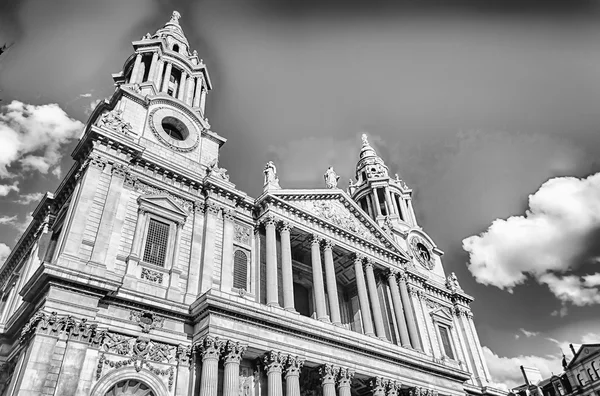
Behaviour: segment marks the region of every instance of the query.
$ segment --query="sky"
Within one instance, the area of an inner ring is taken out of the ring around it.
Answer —
[[[229,139],[221,151],[220,162],[238,188],[256,197],[262,189],[264,163],[273,159],[283,188],[322,187],[324,170],[333,165],[344,187],[353,175],[363,132],[394,173],[398,173],[414,191],[413,202],[419,223],[443,251],[446,273],[455,272],[464,290],[476,298],[471,309],[494,381],[511,387],[521,383],[520,364],[537,366],[546,376],[560,371],[561,348],[569,356],[568,343],[600,342],[599,318],[600,156],[600,2],[596,0],[419,1],[233,0],[168,1],[150,0],[106,1],[28,1],[3,2],[0,6],[0,43],[15,43],[0,59],[0,259],[6,256],[26,226],[41,194],[54,190],[72,164],[70,154],[94,105],[114,91],[111,73],[119,72],[132,50],[131,42],[165,25],[174,9],[183,14],[180,22],[190,42],[207,65],[214,88],[207,98],[207,115],[214,131]]]

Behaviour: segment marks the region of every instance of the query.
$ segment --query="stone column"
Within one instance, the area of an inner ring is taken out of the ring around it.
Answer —
[[[292,265],[292,257],[290,237],[290,231],[291,227],[288,222],[282,222],[280,229],[282,262],[283,293],[283,305],[285,310],[295,312],[294,299],[293,274]]]
[[[417,223],[416,218],[412,204],[412,202],[409,198],[406,202],[407,202],[407,205],[410,216],[412,220],[412,224],[413,226],[417,226]]]
[[[234,246],[234,228],[235,210],[231,209],[223,209],[223,230],[222,263],[222,271],[221,290],[231,293],[233,286],[233,279],[234,265],[233,261],[234,253],[233,254]]]
[[[131,74],[129,82],[130,84],[138,83],[138,76],[142,59],[142,55],[141,54],[137,54]]]
[[[373,264],[370,260],[365,263],[365,269],[369,294],[374,321],[376,334],[378,338],[382,339],[386,339],[385,331],[383,322],[382,313],[379,297],[377,291],[377,287],[374,274]]]
[[[285,372],[286,386],[286,396],[300,396],[300,388],[299,379],[300,371],[304,363],[304,359],[300,358],[297,356],[292,356],[290,355],[287,359]]]
[[[206,98],[207,94],[207,90],[203,88],[200,95],[201,96],[200,103],[200,108],[202,112],[203,116],[205,112]]]
[[[339,372],[338,383],[338,396],[351,396],[351,388],[352,380],[354,376],[354,371],[346,368],[340,368]]]
[[[201,92],[202,86],[202,80],[200,77],[196,77],[198,78],[195,78],[195,88],[193,96],[193,105],[191,105],[195,108],[199,107],[200,103]]]
[[[263,359],[267,374],[268,380],[268,396],[283,396],[282,385],[282,368],[283,364],[287,359],[287,357],[279,352],[271,351],[264,356]],[[205,395],[201,393],[202,396]]]
[[[167,292],[167,298],[177,301],[181,300],[182,295],[179,284],[179,280],[181,272],[179,268],[178,263],[180,255],[181,243],[181,237],[183,226],[183,224],[176,223],[174,227],[175,227],[175,242],[173,247],[173,251],[171,267],[169,270],[169,284]]]
[[[148,80],[151,81],[154,77],[155,76],[158,62],[158,52],[153,52],[151,63],[148,75]]]
[[[204,241],[201,272],[201,280],[199,294],[200,296],[213,287],[213,272],[215,256],[216,233],[215,231],[217,226],[218,214],[221,209],[220,205],[211,201],[205,203],[206,216],[204,226]]]
[[[218,361],[222,350],[223,344],[218,338],[207,336],[202,342],[199,348],[202,356],[202,367],[200,389],[200,395],[205,396],[217,396],[218,380]]]
[[[177,98],[182,101],[184,100],[186,89],[187,73],[184,71],[182,71],[181,74],[179,88],[178,92],[178,96]]]
[[[394,208],[395,213],[397,214],[399,218],[402,218],[402,215],[398,206],[397,202],[396,195],[390,192],[392,204]]]
[[[172,69],[172,64],[169,62],[167,62],[165,67],[166,67],[162,83],[162,87],[161,92],[165,92],[164,93],[168,92],[168,88],[170,80],[170,77]]]
[[[204,214],[205,206],[202,201],[196,201],[194,204],[191,247],[187,285],[185,300],[185,304],[190,304],[195,301],[198,295],[199,289],[200,267],[201,263],[202,245],[204,221]]]
[[[239,375],[240,363],[243,354],[248,347],[237,342],[228,341],[224,350],[224,373],[223,396],[239,396]]]
[[[325,364],[319,368],[319,373],[321,377],[321,381],[323,392],[323,396],[336,396],[335,385],[336,380],[340,369],[330,364]]]
[[[400,336],[400,340],[401,346],[406,347],[410,347],[410,340],[406,321],[401,301],[396,275],[397,275],[397,271],[391,269],[388,273],[388,281],[390,289],[394,311],[399,330]]]
[[[373,202],[376,209],[376,217],[381,216],[382,216],[381,208],[379,204],[379,200],[377,190],[379,189],[375,188],[373,190]]]
[[[412,224],[412,221],[409,213],[408,212],[408,208],[406,204],[406,200],[404,198],[400,197],[399,201],[401,206],[400,210],[402,211],[403,217],[405,222],[411,224]]]
[[[134,259],[141,260],[141,245],[143,237],[144,231],[146,228],[146,224],[148,220],[147,212],[142,209],[138,209],[138,218],[136,224],[133,242],[132,240],[131,252],[128,260]]]
[[[330,321],[327,315],[323,278],[320,251],[320,238],[313,234],[311,244],[311,258],[312,266],[313,288],[313,292],[316,305],[317,319],[326,322]]]
[[[365,334],[370,336],[374,336],[372,318],[368,298],[366,287],[365,279],[363,269],[363,263],[364,257],[356,255],[354,261],[354,265],[356,281],[363,325]]]
[[[399,272],[398,276],[399,280],[400,291],[401,301],[404,309],[404,313],[408,329],[410,339],[412,347],[416,349],[421,350],[422,349],[416,325],[416,319],[414,315],[406,283],[406,276],[405,272]]]
[[[372,201],[372,196],[371,194],[367,194],[365,197],[369,214],[373,219],[374,217],[375,219],[376,215],[373,208]]]
[[[277,221],[273,217],[269,216],[264,221],[266,232],[266,293],[267,297],[266,301],[267,305],[274,306],[279,306],[278,297],[278,276],[276,242],[276,225]]]
[[[372,396],[385,396],[386,390],[389,381],[381,377],[375,377],[370,380],[369,384],[372,392]]]
[[[341,325],[341,319],[336,277],[332,250],[333,246],[332,242],[328,240],[324,242],[324,257],[327,291],[329,297],[330,315],[332,323],[336,325]]]
[[[388,208],[388,215],[392,215],[396,214],[394,210],[394,206],[391,199],[390,193],[388,188],[386,187],[384,190],[385,198]]]
[[[154,80],[157,94],[161,89],[161,85],[163,76],[164,67],[165,65],[165,61],[159,59],[158,64],[158,68],[157,66],[154,76]]]

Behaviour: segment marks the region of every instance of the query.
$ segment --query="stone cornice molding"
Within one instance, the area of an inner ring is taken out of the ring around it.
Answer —
[[[100,345],[103,341],[107,331],[98,329],[97,324],[88,323],[86,319],[76,319],[71,316],[59,316],[55,311],[49,314],[41,310],[35,312],[22,329],[19,341],[21,344],[25,343],[35,334],[39,332],[46,334],[56,335],[65,334],[71,339],[87,342],[91,345]]]

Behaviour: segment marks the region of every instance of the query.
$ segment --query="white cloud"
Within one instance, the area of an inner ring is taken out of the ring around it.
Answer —
[[[19,199],[14,202],[21,204],[26,205],[27,205],[33,202],[37,202],[41,200],[44,195],[43,193],[39,192],[37,193],[33,193],[21,195]]]
[[[80,121],[70,118],[57,104],[39,105],[40,106],[25,104],[18,101],[12,101],[9,105],[3,106],[0,115],[0,154],[0,178],[4,178],[14,176],[6,169],[17,162],[23,166],[24,170],[37,170],[43,173],[47,173],[49,169],[60,161],[60,150],[61,146],[68,143],[77,136],[83,125]]]
[[[15,225],[17,221],[18,220],[16,215],[12,215],[14,216],[0,216],[0,225]]]
[[[540,332],[536,332],[525,330],[524,328],[520,328],[519,331],[524,334],[527,338],[532,337],[534,337],[540,335]]]
[[[566,177],[552,179],[543,184],[537,192],[529,196],[529,209],[525,215],[495,220],[487,230],[478,236],[472,236],[463,240],[463,248],[469,253],[470,259],[468,268],[479,283],[495,286],[512,292],[514,287],[523,283],[530,277],[547,286],[558,299],[578,305],[599,304],[600,298],[594,295],[600,293],[596,287],[600,282],[600,274],[588,275],[584,278],[565,274],[574,270],[587,261],[598,262],[590,251],[594,233],[600,229],[600,172],[585,179]]]
[[[96,107],[103,99],[98,99],[94,100],[90,103],[88,108],[85,109],[84,114],[88,116],[91,114]]]
[[[551,313],[551,316],[556,316],[563,317],[567,315],[568,311],[567,307],[563,304],[559,310],[556,310]]]
[[[10,247],[7,245],[3,243],[0,243],[0,264],[1,266],[9,255],[11,251]]]
[[[2,197],[6,196],[12,191],[20,192],[19,191],[18,182],[15,182],[11,185],[0,185],[0,197]]]
[[[52,171],[51,173],[56,177],[59,178],[61,177],[62,171],[61,166],[56,166]]]
[[[88,98],[92,96],[92,94],[90,93],[85,93],[78,95],[83,98]]]

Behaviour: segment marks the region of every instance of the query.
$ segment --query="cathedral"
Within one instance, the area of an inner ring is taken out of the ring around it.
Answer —
[[[74,164],[54,193],[47,193],[33,212],[33,220],[0,269],[0,395],[133,396],[502,396],[492,385],[470,308],[473,299],[461,289],[455,274],[445,274],[441,250],[417,223],[409,186],[389,169],[365,136],[357,146],[356,174],[347,189],[340,188],[334,168],[324,169],[323,184],[312,189],[289,189],[279,181],[276,164],[270,162],[263,168],[264,188],[256,199],[237,189],[219,163],[219,150],[227,139],[212,131],[204,110],[212,87],[206,64],[190,46],[182,28],[179,13],[175,12],[162,28],[133,42],[134,52],[114,76],[116,91],[94,109],[72,154]]]

